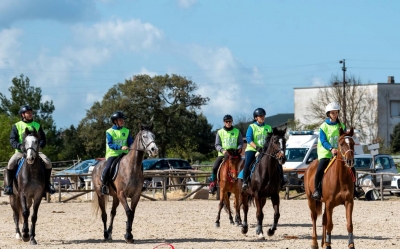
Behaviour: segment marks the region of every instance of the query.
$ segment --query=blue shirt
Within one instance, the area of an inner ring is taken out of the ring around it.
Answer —
[[[246,132],[246,140],[249,145],[252,141],[253,143],[253,130],[251,126],[249,124],[249,126]],[[252,124],[256,124],[258,126],[262,126],[266,124],[264,123],[260,124],[256,121]]]
[[[107,143],[110,148],[114,150],[119,150],[123,147],[121,146],[113,143],[113,139],[111,135],[107,133],[106,132],[106,137]],[[133,139],[130,133],[129,132],[127,143],[128,143],[128,147],[130,147],[134,140]],[[123,127],[118,127],[115,125],[111,128],[115,130],[119,130]]]

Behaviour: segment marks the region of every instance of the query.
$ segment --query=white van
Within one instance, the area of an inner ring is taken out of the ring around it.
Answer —
[[[319,135],[319,131],[308,130],[308,131],[289,131],[289,137],[286,144],[286,150],[285,154],[287,159],[283,167],[284,172],[288,172],[285,176],[289,175],[293,176],[286,180],[292,185],[302,185],[302,181],[297,180],[296,178],[303,179],[304,173],[305,171],[312,161],[318,158],[317,151],[317,146]],[[355,154],[363,154],[363,150],[357,137],[354,134],[353,139],[355,143]],[[302,192],[302,188],[299,189],[295,189],[299,191],[297,192]],[[356,134],[359,131],[355,131]]]

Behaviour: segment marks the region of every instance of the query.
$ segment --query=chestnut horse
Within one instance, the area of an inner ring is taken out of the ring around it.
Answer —
[[[248,230],[247,217],[249,204],[255,200],[257,210],[256,212],[257,224],[256,233],[259,237],[259,239],[265,239],[262,228],[262,224],[264,216],[262,209],[266,203],[266,198],[270,196],[274,211],[274,221],[271,227],[268,231],[268,235],[272,236],[275,232],[280,215],[279,210],[280,199],[279,192],[281,189],[281,177],[278,168],[280,164],[284,164],[285,160],[286,139],[285,138],[286,129],[282,130],[278,130],[277,128],[273,128],[273,133],[270,133],[267,138],[260,156],[259,164],[255,168],[251,176],[249,190],[241,192],[241,202],[243,206],[244,218],[241,233],[246,234]]]
[[[120,202],[121,202],[125,210],[127,218],[125,240],[128,243],[133,243],[134,241],[132,233],[132,225],[134,218],[136,207],[139,201],[144,181],[142,166],[142,161],[146,151],[150,156],[154,156],[158,154],[158,149],[154,141],[155,137],[151,131],[153,126],[148,127],[141,125],[140,130],[136,136],[134,141],[129,149],[129,153],[122,158],[119,163],[119,168],[114,182],[109,182],[110,195],[114,198],[110,215],[111,219],[108,230],[106,227],[107,221],[106,205],[108,201],[108,195],[102,195],[101,188],[102,184],[101,179],[101,175],[105,165],[104,161],[96,165],[92,173],[92,177],[95,191],[95,196],[93,204],[96,212],[97,213],[100,207],[102,214],[101,215],[104,227],[104,240],[112,240],[113,221],[116,214],[116,209]],[[131,204],[129,208],[128,198],[131,198]]]
[[[30,241],[30,245],[36,245],[37,243],[35,239],[36,225],[38,211],[42,198],[45,185],[45,181],[44,168],[42,168],[42,162],[39,155],[39,146],[40,136],[34,127],[32,131],[26,128],[23,136],[22,149],[24,161],[20,169],[18,169],[17,181],[13,180],[13,195],[10,195],[10,203],[13,210],[13,217],[16,227],[16,238],[18,239],[22,238],[24,242]],[[30,213],[30,209],[33,204],[33,210],[31,218],[31,229],[28,228],[28,220]],[[23,218],[22,236],[19,227],[19,218]]]
[[[347,248],[354,249],[352,216],[353,206],[354,183],[351,169],[354,165],[354,151],[353,128],[351,128],[349,132],[345,132],[340,128],[339,132],[340,136],[338,140],[338,151],[337,155],[330,164],[331,164],[325,172],[322,183],[322,194],[321,201],[317,201],[312,198],[312,194],[314,190],[314,180],[318,164],[318,160],[314,160],[305,172],[304,179],[305,190],[308,200],[308,204],[311,211],[311,216],[313,228],[312,237],[312,244],[311,248],[315,249],[318,248],[316,225],[317,216],[322,213],[322,202],[326,203],[322,222],[323,230],[321,246],[330,249],[331,247],[331,234],[333,227],[333,222],[332,218],[333,210],[337,205],[345,205],[347,224],[348,238],[349,244]]]
[[[235,149],[228,149],[221,167],[220,167],[218,176],[218,181],[220,192],[220,200],[218,213],[217,218],[215,224],[216,228],[220,226],[220,215],[222,209],[224,206],[229,215],[230,224],[241,225],[240,210],[240,190],[238,184],[238,174],[240,169],[243,164],[239,150]],[[236,213],[235,218],[235,222],[233,221],[232,212],[230,208],[230,203],[229,199],[232,192],[235,197],[234,204]]]

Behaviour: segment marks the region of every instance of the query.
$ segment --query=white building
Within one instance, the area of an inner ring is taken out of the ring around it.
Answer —
[[[400,84],[395,84],[393,76],[389,76],[387,83],[362,84],[362,85],[357,86],[366,88],[370,98],[367,103],[368,107],[368,111],[363,114],[362,118],[366,118],[372,121],[371,124],[363,123],[368,124],[363,127],[353,127],[361,130],[361,133],[365,135],[363,143],[369,144],[373,142],[372,139],[377,137],[383,140],[385,145],[388,146],[391,141],[390,136],[393,132],[394,126],[400,122]],[[295,119],[300,121],[301,124],[320,123],[323,117],[320,119],[310,119],[310,105],[311,101],[315,100],[323,88],[333,88],[330,86],[326,86],[324,87],[314,87],[294,88],[294,107]]]

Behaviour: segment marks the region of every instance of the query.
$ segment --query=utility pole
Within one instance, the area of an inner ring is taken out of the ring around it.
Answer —
[[[346,113],[346,97],[345,84],[346,86],[345,75],[346,70],[345,63],[345,59],[339,61],[340,64],[343,64],[342,68],[343,74],[343,104],[342,108],[343,112],[343,122],[345,126],[347,124]]]

